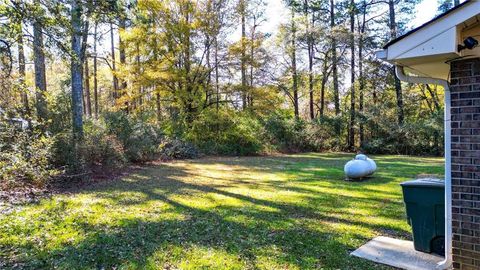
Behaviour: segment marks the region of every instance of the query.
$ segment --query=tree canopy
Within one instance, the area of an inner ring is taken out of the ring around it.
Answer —
[[[402,84],[395,76],[393,67],[375,58],[374,53],[389,40],[405,33],[419,0],[284,0],[285,19],[273,32],[266,32],[268,2],[261,0],[112,0],[108,1],[90,0],[55,1],[37,0],[0,0],[0,110],[5,131],[14,118],[27,123],[26,135],[53,139],[56,147],[67,147],[72,154],[70,165],[86,159],[82,150],[99,130],[105,129],[105,136],[114,136],[125,151],[154,131],[160,137],[181,140],[207,153],[250,154],[273,151],[340,150],[375,152],[440,154],[442,150],[442,89],[435,86]],[[443,13],[458,3],[442,0],[437,7]],[[150,136],[149,142],[156,150],[159,141]],[[140,133],[138,123],[149,124]],[[0,147],[9,148],[0,140]]]

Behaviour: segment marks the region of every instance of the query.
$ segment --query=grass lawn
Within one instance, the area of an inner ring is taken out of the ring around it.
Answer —
[[[399,183],[421,174],[443,174],[443,160],[438,158],[417,158],[397,156],[375,156],[379,169],[375,177],[365,182],[343,182],[343,164],[353,156],[349,154],[310,154],[272,157],[213,157],[190,161],[180,161],[148,166],[118,180],[95,184],[73,194],[58,195],[34,205],[28,205],[17,211],[0,217],[0,268],[61,269],[304,269],[385,269],[389,268],[349,256],[350,252],[378,234],[409,239],[409,227],[406,221]]]

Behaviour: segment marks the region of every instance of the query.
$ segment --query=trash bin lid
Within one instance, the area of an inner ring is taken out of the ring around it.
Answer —
[[[445,186],[445,182],[443,180],[431,178],[424,178],[422,179],[418,179],[404,182],[400,184],[401,186],[406,187],[443,187]]]

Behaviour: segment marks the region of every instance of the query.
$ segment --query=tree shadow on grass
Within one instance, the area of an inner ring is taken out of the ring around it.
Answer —
[[[348,251],[354,248],[333,240],[339,236],[333,231],[323,232],[315,231],[308,228],[303,224],[286,229],[272,230],[270,223],[283,223],[292,224],[299,220],[307,220],[311,222],[320,222],[339,223],[367,228],[374,230],[383,230],[382,226],[359,221],[353,216],[347,219],[340,216],[351,203],[375,203],[379,200],[351,196],[323,193],[308,199],[306,205],[318,206],[324,204],[326,212],[321,212],[313,207],[304,206],[292,203],[283,203],[262,199],[222,190],[225,185],[202,185],[185,182],[175,179],[183,174],[177,170],[172,178],[164,176],[160,179],[140,177],[133,177],[126,186],[107,187],[108,192],[96,193],[100,196],[122,205],[122,191],[132,191],[131,182],[142,189],[134,189],[143,193],[143,202],[136,201],[135,204],[153,201],[162,201],[174,207],[175,211],[179,211],[195,220],[203,220],[204,227],[198,227],[194,225],[184,225],[190,221],[182,221],[171,226],[175,228],[181,227],[180,232],[188,228],[188,235],[182,243],[188,245],[200,245],[213,248],[225,248],[220,243],[227,242],[232,247],[225,249],[229,253],[234,253],[235,249],[240,258],[248,258],[249,264],[254,265],[255,263],[249,254],[256,254],[251,249],[255,249],[270,245],[281,246],[282,260],[294,265],[305,266],[307,261],[329,261],[325,258],[321,258],[322,254],[333,252],[339,252],[344,257],[348,257]],[[202,210],[184,205],[169,198],[173,195],[183,195],[186,194],[193,196],[200,194],[215,194],[239,200],[248,207],[218,206],[210,210]],[[250,226],[232,221],[233,218],[244,215],[254,225]],[[204,231],[208,224],[215,226],[220,224],[229,229],[226,231]],[[329,239],[330,249],[322,248],[322,243]],[[274,211],[266,211],[258,207],[268,207]],[[357,239],[367,240],[364,236],[357,235]],[[191,230],[199,231],[193,237]],[[343,259],[331,265],[340,264]],[[332,259],[339,256],[333,254]],[[174,241],[174,245],[181,244]],[[341,205],[337,202],[346,202]],[[322,251],[317,250],[317,245]],[[184,176],[190,176],[186,172]],[[309,190],[310,195],[314,194]],[[247,243],[246,248],[243,243]],[[349,260],[345,260],[347,264]]]
[[[277,210],[280,215],[288,217],[291,214],[305,213],[306,216],[316,219],[326,219],[327,215],[318,213],[314,206],[323,206],[328,208],[328,214],[341,214],[353,204],[359,203],[370,204],[371,210],[379,209],[378,206],[387,204],[399,207],[403,207],[403,202],[382,196],[378,196],[378,191],[366,189],[362,189],[363,197],[352,195],[347,191],[358,189],[358,187],[351,188],[352,184],[347,184],[331,188],[333,190],[344,190],[343,195],[336,192],[330,192],[326,190],[318,191],[301,187],[289,185],[284,186],[282,182],[274,181],[265,181],[262,187],[268,190],[281,191],[293,191],[302,195],[305,202],[301,205],[293,203],[282,203],[251,196],[247,196],[240,193],[236,193],[223,189],[226,188],[237,187],[241,185],[250,189],[258,187],[258,183],[253,183],[243,180],[228,180],[232,185],[210,183],[206,184],[188,182],[177,179],[180,176],[191,177],[191,174],[177,169],[173,174],[159,178],[153,177],[145,177],[148,173],[141,175],[134,175],[130,177],[128,181],[123,181],[114,186],[106,186],[105,190],[97,189],[96,196],[109,199],[117,204],[121,204],[126,205],[143,203],[147,201],[153,201],[157,200],[164,201],[166,196],[173,195],[184,195],[195,196],[195,194],[214,194],[236,199],[246,203],[258,206],[265,206]],[[124,194],[121,192],[136,191],[143,193],[142,198],[137,200],[123,200]],[[364,224],[366,227],[370,224]]]
[[[224,165],[237,164],[239,170],[258,170],[274,173],[280,172],[293,175],[296,168],[286,172],[283,160],[266,162],[252,168],[247,164],[230,159],[222,163],[221,159],[191,161],[184,166],[153,165],[117,181],[95,185],[80,192],[84,195],[108,201],[108,211],[146,207],[151,203],[168,205],[159,212],[180,214],[169,218],[151,215],[121,218],[110,224],[92,222],[88,220],[75,220],[75,227],[80,237],[49,248],[45,243],[37,247],[28,241],[13,244],[8,248],[27,251],[16,258],[6,258],[8,264],[23,263],[26,268],[110,268],[121,266],[142,269],[149,267],[167,268],[180,262],[193,253],[203,254],[198,248],[231,255],[234,261],[241,261],[243,268],[256,268],[265,263],[265,257],[270,257],[270,266],[308,268],[372,269],[382,267],[348,256],[349,252],[368,240],[364,233],[352,231],[345,235],[335,227],[360,228],[381,234],[386,227],[390,234],[404,235],[408,232],[380,221],[376,223],[368,220],[366,214],[344,214],[358,205],[372,215],[389,219],[404,218],[398,211],[391,213],[383,211],[379,205],[388,205],[397,210],[403,206],[397,197],[375,196],[376,190],[358,184],[342,183],[321,191],[313,189],[300,180],[295,180],[299,185],[292,185],[285,181],[265,180],[260,183],[252,183],[252,179],[244,176],[224,181],[209,176],[207,182],[192,180],[192,169],[187,164],[219,164]],[[251,190],[259,189],[280,192],[294,192],[299,200],[282,202],[235,190],[236,186]],[[224,197],[240,202],[241,206],[221,203],[208,208],[188,205],[182,198],[205,200],[213,195],[219,202]],[[59,223],[71,217],[72,210],[63,205],[44,214],[55,214]],[[310,173],[316,182],[332,183],[333,180],[324,180],[315,173]],[[297,158],[289,158],[287,166],[300,166],[293,161]],[[348,194],[362,189],[362,196]],[[384,184],[395,180],[390,178],[379,184]],[[213,267],[207,263],[198,267]],[[139,195],[132,199],[132,192]],[[224,266],[231,262],[225,259]],[[338,190],[345,191],[339,195]],[[171,250],[179,250],[177,254]],[[314,163],[316,159],[308,160]]]
[[[124,219],[118,222],[119,226],[106,227],[101,225],[93,225],[87,222],[78,221],[77,227],[87,235],[84,239],[47,251],[37,247],[30,247],[30,254],[24,254],[23,260],[29,268],[52,268],[75,269],[85,268],[110,269],[126,265],[138,269],[143,269],[151,265],[151,256],[157,252],[165,252],[176,247],[182,248],[183,256],[197,246],[216,251],[223,251],[242,261],[247,268],[257,269],[256,258],[258,251],[266,252],[275,246],[279,251],[274,259],[277,263],[303,268],[321,268],[319,267],[358,269],[371,269],[372,265],[354,258],[346,260],[349,251],[355,248],[336,240],[341,236],[334,233],[315,230],[303,225],[297,226],[293,224],[277,229],[266,221],[266,214],[259,210],[245,212],[235,208],[227,209],[204,210],[191,207],[173,200],[164,195],[153,192],[143,191],[148,193],[148,200],[162,201],[173,207],[172,211],[183,213],[188,218],[163,220]],[[229,216],[248,215],[255,222],[247,224],[230,220]],[[277,222],[300,217],[291,214],[287,216],[280,213],[274,216]],[[154,267],[163,268],[176,261],[164,261]],[[61,206],[54,210],[60,214],[66,209]],[[266,204],[266,201],[248,200],[248,202]],[[319,219],[319,216],[311,216],[312,219]],[[280,206],[274,203],[275,208]]]
[[[251,170],[268,172],[273,173],[281,173],[292,178],[296,182],[311,183],[315,185],[319,181],[339,185],[340,188],[350,190],[355,189],[359,186],[363,186],[368,189],[372,185],[380,185],[393,182],[398,185],[400,179],[406,180],[415,178],[420,174],[430,174],[441,175],[443,172],[443,164],[441,159],[435,158],[426,159],[413,157],[395,156],[384,156],[372,157],[376,160],[378,169],[375,175],[371,178],[363,182],[346,182],[343,168],[344,164],[353,158],[353,154],[345,153],[331,153],[319,155],[313,154],[291,155],[287,155],[268,157],[250,157],[246,163],[246,159],[236,158],[229,158],[225,159],[213,158],[205,160],[195,160],[191,163],[198,164],[204,164],[205,162],[209,164],[220,164],[235,165],[238,170]],[[374,193],[379,191],[371,189]],[[234,169],[231,173],[235,173]]]

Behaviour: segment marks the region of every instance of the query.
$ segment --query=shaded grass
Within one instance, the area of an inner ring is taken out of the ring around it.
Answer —
[[[377,235],[387,235],[409,239],[409,227],[405,220],[400,183],[421,174],[443,174],[442,159],[393,156],[376,156],[379,169],[375,177],[365,182],[344,182],[343,165],[352,155],[339,153],[317,154],[313,153],[272,157],[212,158],[151,165],[119,180],[90,186],[76,194],[59,195],[13,213],[0,217],[0,268],[120,269],[297,269],[389,269],[348,255],[350,252]]]

